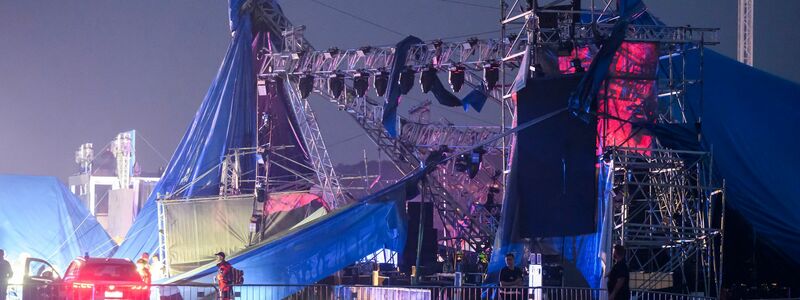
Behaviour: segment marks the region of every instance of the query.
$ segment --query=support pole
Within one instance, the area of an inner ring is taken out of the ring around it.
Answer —
[[[419,219],[418,232],[417,247],[416,252],[415,271],[417,272],[412,272],[412,280],[415,284],[419,282],[418,273],[421,262],[421,255],[422,245],[424,237],[424,215],[423,206],[425,202],[425,196],[427,184],[427,178],[423,177],[421,184],[422,184],[422,193],[420,193]]]
[[[722,189],[721,211],[720,232],[720,240],[719,263],[718,285],[717,292],[717,297],[721,299],[722,295],[724,274],[724,263],[723,265],[724,251],[725,223],[726,205],[726,182],[723,178]]]

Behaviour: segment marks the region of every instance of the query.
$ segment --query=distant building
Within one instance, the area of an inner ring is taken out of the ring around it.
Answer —
[[[135,217],[146,201],[160,178],[161,173],[149,173],[141,172],[136,164],[135,149],[135,130],[120,133],[106,146],[95,153],[93,143],[86,143],[80,146],[75,156],[75,161],[79,166],[79,173],[69,177],[68,184],[71,191],[80,198],[82,202],[113,239],[119,243],[123,240]]]

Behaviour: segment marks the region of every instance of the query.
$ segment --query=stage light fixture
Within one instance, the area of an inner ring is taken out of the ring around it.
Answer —
[[[429,66],[421,72],[420,81],[421,88],[423,93],[427,93],[431,90],[434,80],[436,80],[436,74],[437,70],[433,66]]]
[[[339,53],[341,51],[337,48],[335,47],[331,47],[333,48],[329,48],[326,52],[323,53],[324,58],[327,59],[331,59]]]
[[[475,46],[477,45],[478,41],[478,39],[474,37],[471,38],[461,44],[463,49],[466,50],[470,50]]]
[[[380,70],[374,74],[374,81],[373,85],[375,89],[377,96],[382,97],[384,96],[388,85],[389,75],[385,70]]]
[[[459,92],[465,81],[465,67],[461,65],[457,65],[449,69],[449,82],[453,91],[455,92]]]
[[[354,77],[353,86],[356,96],[360,98],[365,96],[369,85],[369,78],[370,74],[364,70],[360,72],[355,72]]]
[[[467,172],[470,178],[474,178],[477,174],[479,170],[482,163],[483,156],[487,151],[482,147],[478,147],[472,151],[469,155],[468,168]]]
[[[365,56],[365,55],[370,53],[371,49],[371,47],[369,46],[365,46],[360,48],[355,52],[359,55],[357,56]]]
[[[328,88],[329,92],[333,97],[335,99],[339,99],[344,89],[344,75],[340,73],[336,73],[328,79]]]
[[[406,95],[413,87],[415,75],[413,68],[409,67],[402,71],[399,77],[399,83],[400,91],[401,95]]]
[[[499,80],[499,66],[495,63],[484,64],[484,79],[487,85],[487,90],[493,90]]]
[[[302,99],[306,99],[311,93],[313,91],[314,85],[314,76],[310,74],[305,74],[300,77],[298,81],[298,88],[300,92],[301,96]]]

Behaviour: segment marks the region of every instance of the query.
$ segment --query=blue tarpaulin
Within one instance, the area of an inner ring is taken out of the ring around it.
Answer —
[[[797,137],[797,131],[800,127],[800,85],[745,65],[711,50],[705,50],[703,54],[702,84],[690,85],[686,97],[686,111],[689,122],[694,124],[701,116],[700,131],[702,149],[712,152],[715,178],[719,185],[723,179],[726,185],[726,200],[728,207],[737,211],[748,221],[760,238],[794,261],[800,263],[800,197],[800,185],[796,174],[800,166],[800,141]],[[693,124],[679,128],[663,126],[653,132],[663,144],[667,144],[676,149],[696,150],[698,133]],[[699,50],[692,50],[685,54],[687,68],[685,77],[694,79],[701,78],[700,63],[701,55]],[[673,72],[681,73],[681,67],[677,65]]]
[[[165,172],[136,219],[115,256],[132,259],[139,256],[141,252],[153,252],[157,245],[157,210],[156,199],[158,195],[170,195],[171,199],[219,194],[221,163],[229,149],[255,147],[256,139],[256,114],[252,111],[255,107],[255,79],[251,44],[253,40],[249,16],[241,15],[231,22],[236,26],[234,35],[223,62],[215,78],[193,120],[173,155]],[[243,180],[252,180],[255,174],[256,155],[248,155],[243,158],[241,164]]]
[[[402,252],[406,241],[405,200],[415,197],[418,191],[416,186],[424,171],[417,171],[399,182],[333,213],[254,246],[228,259],[235,268],[245,271],[245,284],[266,284],[299,285],[313,284],[376,251],[384,248]],[[170,279],[169,282],[181,282],[210,283],[217,271],[216,264],[212,263]],[[294,290],[288,289],[282,293],[290,293]]]
[[[412,45],[422,43],[422,40],[413,36],[409,36],[396,44],[392,68],[389,77],[389,82],[385,96],[384,110],[382,120],[383,125],[390,137],[398,137],[397,124],[397,111],[401,94],[399,82],[400,74],[403,70],[408,52]]]
[[[13,262],[23,254],[47,260],[62,273],[73,259],[88,252],[92,256],[108,256],[116,245],[103,228],[83,205],[80,200],[54,177],[6,175],[0,175],[0,228],[0,249],[4,249],[8,260]]]

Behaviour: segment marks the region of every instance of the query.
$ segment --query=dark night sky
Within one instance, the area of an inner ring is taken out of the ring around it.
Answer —
[[[145,169],[155,169],[167,163],[160,157],[169,158],[199,105],[218,67],[229,41],[226,1],[175,0],[171,1],[140,0],[24,1],[0,0],[0,161],[0,173],[51,175],[64,179],[76,170],[72,154],[82,142],[93,142],[97,150],[120,131],[135,129],[139,132],[138,158]],[[306,37],[318,48],[393,44],[407,34],[429,39],[496,30],[498,17],[495,1],[466,0],[458,1],[411,0],[399,1],[377,0],[298,0],[281,2],[292,23],[308,25]],[[788,30],[800,8],[800,0],[755,1],[755,66],[800,83],[800,63],[791,57],[800,52],[800,32]],[[696,1],[692,0],[646,1],[652,12],[668,24],[720,28],[721,45],[714,48],[724,54],[736,57],[736,0]],[[361,148],[367,148],[370,158],[376,158],[375,148],[347,116],[325,101],[319,101],[314,105],[333,158],[336,162],[352,163],[361,159]],[[481,114],[457,112],[434,107],[453,121],[487,125],[497,114],[495,108]],[[346,14],[353,14],[387,28],[383,29]],[[142,137],[156,150],[143,143]],[[409,99],[411,104],[420,99]]]

